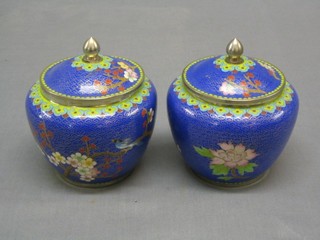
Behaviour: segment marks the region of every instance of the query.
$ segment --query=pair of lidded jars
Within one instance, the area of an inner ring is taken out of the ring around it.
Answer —
[[[146,78],[142,69],[136,62],[120,57],[99,55],[99,44],[91,37],[84,45],[84,55],[62,60],[47,67],[42,74],[40,80],[31,89],[27,97],[26,104],[28,119],[35,138],[47,159],[65,181],[77,186],[88,187],[102,187],[122,180],[134,169],[145,150],[153,130],[156,106],[156,91],[151,81]],[[292,131],[298,113],[298,99],[295,91],[276,67],[267,62],[242,56],[243,49],[240,42],[235,39],[227,46],[227,55],[200,59],[188,65],[180,76],[170,86],[167,99],[170,124],[175,141],[187,165],[199,177],[216,186],[229,187],[237,187],[250,185],[263,178],[282,151]]]

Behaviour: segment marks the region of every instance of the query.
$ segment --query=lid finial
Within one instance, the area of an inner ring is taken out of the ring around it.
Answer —
[[[227,46],[226,51],[228,55],[228,56],[226,59],[227,62],[233,64],[239,64],[243,62],[243,60],[241,57],[241,56],[243,52],[243,46],[241,42],[236,38],[235,37],[232,41],[231,40]]]
[[[83,51],[85,55],[84,56],[82,60],[86,62],[97,63],[95,62],[100,62],[102,59],[100,55],[99,57],[100,46],[98,42],[92,37],[91,37],[84,43],[83,47]]]

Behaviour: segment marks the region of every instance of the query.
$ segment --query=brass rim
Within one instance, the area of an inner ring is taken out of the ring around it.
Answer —
[[[285,87],[286,80],[284,74],[276,67],[270,63],[266,61],[254,58],[257,62],[261,62],[267,64],[271,66],[278,72],[281,77],[281,83],[277,88],[272,91],[260,96],[256,97],[250,97],[241,99],[237,98],[225,97],[207,93],[195,87],[188,81],[187,76],[187,71],[194,65],[201,61],[216,57],[214,56],[210,56],[208,57],[202,58],[191,63],[184,68],[182,75],[182,80],[184,84],[191,94],[195,96],[195,97],[214,104],[219,105],[235,107],[241,107],[241,106],[245,107],[263,104],[274,100],[278,98],[282,93]]]
[[[108,187],[112,185],[116,184],[124,180],[132,174],[133,170],[123,176],[107,182],[99,183],[82,183],[73,181],[67,178],[63,175],[56,171],[56,173],[59,179],[66,184],[71,186],[74,187],[84,189],[98,189]]]
[[[229,190],[235,189],[239,189],[246,188],[250,187],[259,183],[263,180],[269,175],[270,171],[270,169],[269,169],[260,175],[253,179],[251,179],[247,181],[236,183],[228,183],[218,182],[211,180],[208,179],[198,174],[191,169],[190,170],[193,174],[195,176],[200,180],[206,184],[212,187],[220,189],[231,189]]]
[[[96,106],[107,105],[121,101],[129,97],[134,94],[134,93],[141,85],[144,82],[145,76],[144,72],[141,66],[137,63],[131,60],[122,57],[114,56],[109,57],[121,59],[129,62],[135,65],[139,69],[140,73],[140,77],[137,81],[136,84],[120,92],[101,97],[78,97],[59,93],[49,87],[46,83],[44,78],[47,71],[56,65],[62,62],[73,58],[74,57],[63,59],[50,65],[41,73],[40,82],[40,90],[43,96],[49,100],[59,104],[69,106],[88,107],[92,107]]]

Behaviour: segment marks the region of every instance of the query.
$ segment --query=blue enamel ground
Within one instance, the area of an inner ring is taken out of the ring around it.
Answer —
[[[71,66],[75,58],[71,58],[55,65],[46,71],[44,78],[46,83],[48,87],[57,92],[63,94],[70,96],[81,97],[100,97],[104,95],[109,95],[117,93],[122,90],[118,88],[110,88],[106,94],[101,94],[101,91],[94,85],[96,80],[104,84],[107,79],[111,79],[112,83],[116,83],[120,81],[114,77],[106,76],[105,69],[97,69],[93,71],[87,71],[83,69]],[[118,58],[112,57],[113,59],[109,68],[111,72],[119,68],[118,62],[123,62],[129,66],[133,66],[133,64],[128,61]],[[138,83],[135,81],[126,81],[121,85],[123,86],[122,91],[133,86]],[[141,75],[140,69],[136,68],[133,70],[137,75],[137,79],[139,79]],[[125,69],[119,75],[123,77]]]
[[[167,101],[168,107],[168,112],[171,128],[175,142],[181,150],[182,155],[187,165],[198,174],[210,180],[218,182],[236,183],[249,180],[257,177],[269,169],[279,156],[287,142],[294,126],[298,111],[298,96],[294,90],[291,102],[285,107],[274,112],[263,115],[247,117],[225,116],[220,116],[214,113],[210,113],[181,102],[174,90],[175,86],[172,84],[169,89]],[[254,149],[258,156],[251,161],[257,165],[253,172],[245,174],[245,179],[234,179],[227,181],[219,180],[220,175],[215,175],[210,168],[210,163],[212,159],[200,155],[196,152],[194,147],[203,147],[214,150],[220,149],[218,143],[231,143],[235,145],[242,144],[249,149]]]
[[[206,93],[211,94],[222,97],[229,97],[242,99],[249,96],[244,96],[242,91],[235,91],[235,94],[224,94],[220,88],[225,81],[226,83],[229,76],[234,76],[233,82],[234,86],[241,86],[241,83],[245,82],[245,84],[248,84],[248,80],[246,78],[248,74],[255,77],[250,78],[254,84],[255,80],[259,80],[258,84],[260,89],[265,92],[250,92],[250,97],[255,97],[263,95],[274,90],[281,85],[280,75],[276,68],[270,65],[268,69],[260,64],[257,60],[249,58],[246,59],[253,61],[254,65],[250,67],[245,71],[238,71],[232,70],[235,65],[228,64],[232,67],[230,70],[223,71],[222,65],[218,65],[214,63],[217,59],[224,56],[217,56],[202,60],[194,64],[187,70],[186,74],[187,80],[191,85],[200,90]],[[276,75],[271,75],[270,68],[274,73]]]
[[[26,109],[29,122],[36,141],[39,145],[44,140],[40,133],[44,133],[38,126],[45,123],[47,133],[51,132],[50,144],[54,150],[44,146],[43,151],[46,156],[51,156],[54,152],[58,152],[63,156],[67,157],[80,151],[81,153],[81,148],[85,148],[86,146],[82,139],[85,136],[90,139],[89,143],[95,145],[94,152],[101,152],[108,151],[116,153],[120,151],[113,140],[118,139],[126,140],[129,139],[134,140],[142,136],[143,132],[146,130],[145,125],[146,118],[141,115],[144,109],[149,110],[151,109],[156,110],[156,91],[152,83],[149,96],[145,98],[143,102],[133,107],[128,111],[117,112],[114,116],[102,115],[98,115],[85,118],[70,118],[47,113],[33,105],[32,100],[28,95],[26,99]],[[150,136],[146,136],[139,145],[135,146],[124,155],[119,164],[115,162],[111,163],[107,170],[102,167],[98,169],[100,173],[99,177],[89,182],[94,184],[108,182],[126,175],[133,169],[141,158],[147,146]],[[79,179],[80,175],[73,171],[73,175],[67,177],[74,182],[85,183]],[[106,161],[104,155],[94,157],[97,163],[96,167]],[[118,174],[103,178],[103,173],[115,173],[120,165],[122,168]],[[59,166],[55,166],[51,164],[60,174],[66,174],[59,164]],[[155,114],[153,120],[146,129],[152,131],[154,124]]]

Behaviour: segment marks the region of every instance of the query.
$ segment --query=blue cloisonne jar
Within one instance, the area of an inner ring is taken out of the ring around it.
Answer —
[[[143,69],[135,62],[121,57],[99,55],[100,46],[94,39],[90,38],[84,45],[84,55],[66,59],[52,64],[43,71],[40,78],[32,87],[26,98],[26,110],[30,126],[35,139],[46,158],[57,171],[63,180],[73,185],[92,188],[103,187],[122,180],[132,172],[145,151],[153,130],[156,110],[156,91],[154,85],[145,77]]]
[[[168,105],[168,113],[172,132],[176,143],[187,165],[198,177],[215,186],[230,188],[234,188],[252,185],[260,181],[265,176],[284,148],[294,127],[298,111],[298,96],[292,85],[287,82],[282,72],[273,65],[263,60],[242,56],[243,50],[242,44],[235,38],[227,47],[227,55],[207,57],[193,62],[186,67],[181,75],[172,84],[169,89],[167,101]]]

